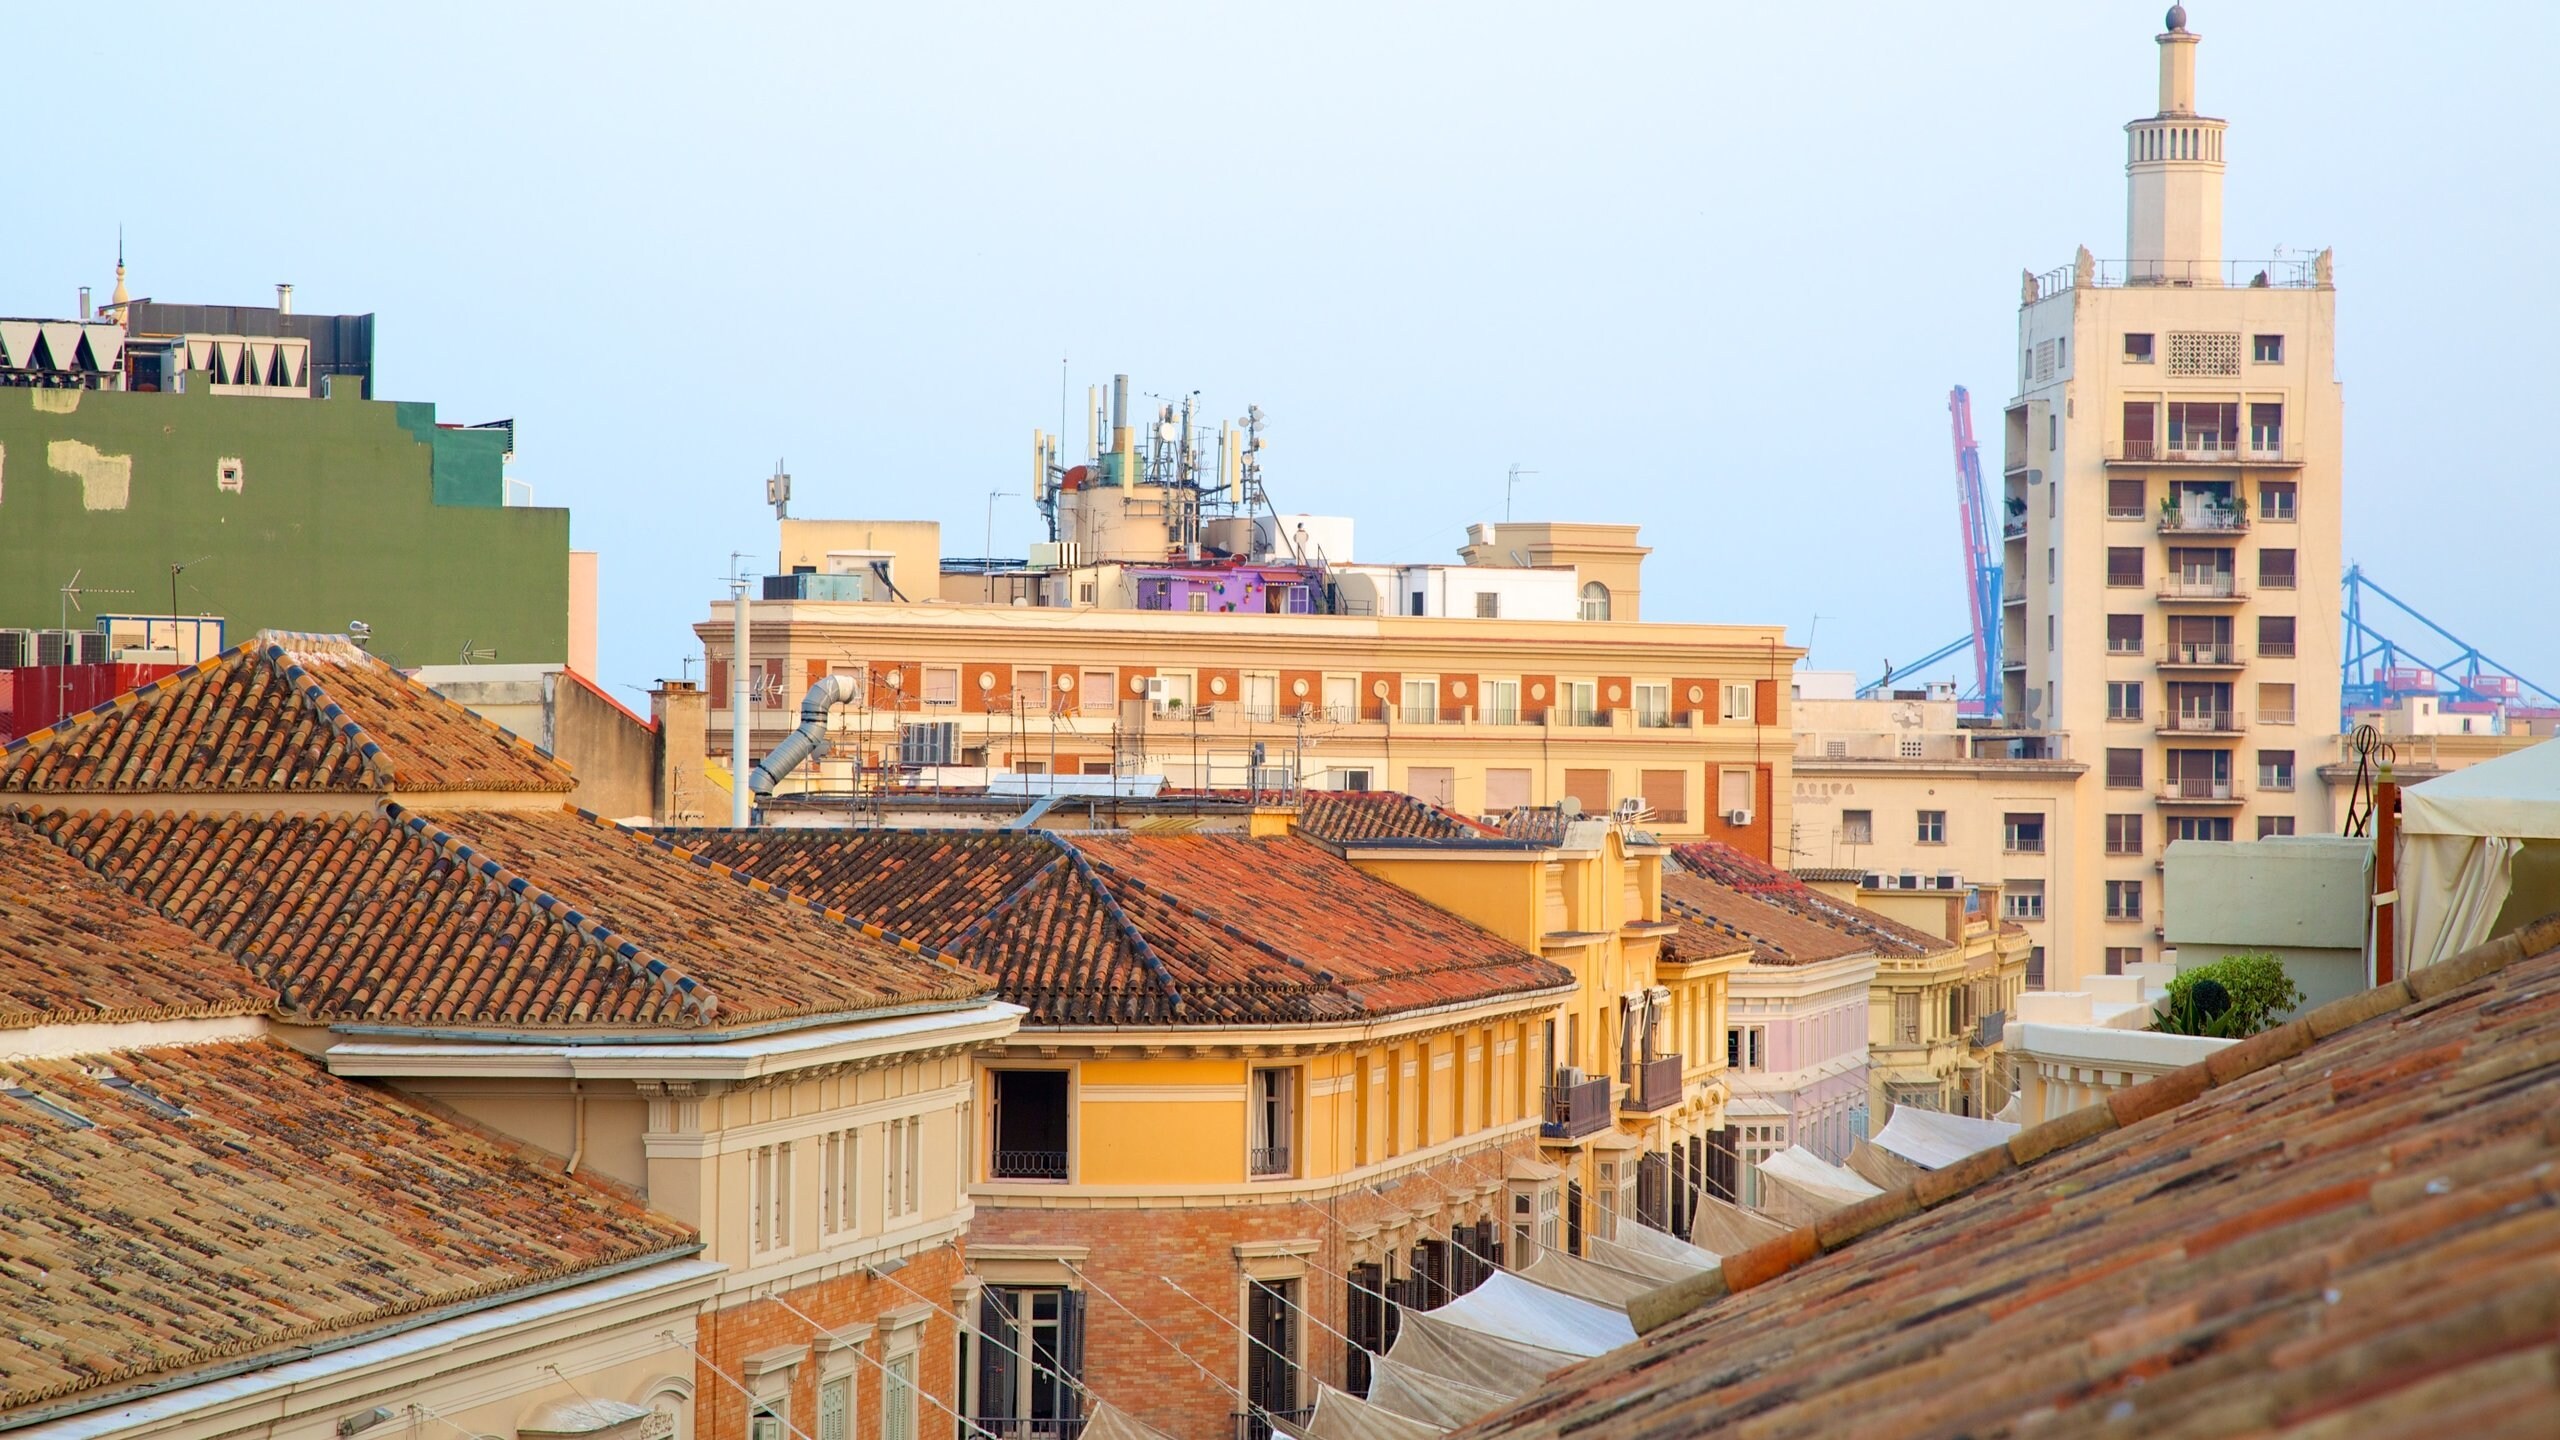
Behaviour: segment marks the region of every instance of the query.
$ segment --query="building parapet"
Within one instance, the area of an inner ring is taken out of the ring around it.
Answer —
[[[2036,303],[2079,288],[2196,288],[2331,289],[2335,286],[2326,250],[2308,260],[2284,259],[2251,260],[2101,259],[2087,258],[2033,276],[2027,303]]]

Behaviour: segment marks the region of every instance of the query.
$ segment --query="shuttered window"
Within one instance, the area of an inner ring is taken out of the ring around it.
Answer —
[[[1641,772],[1640,789],[1642,801],[1654,820],[1669,823],[1686,823],[1687,772],[1675,769],[1661,770],[1648,769]]]
[[[1610,776],[1606,769],[1568,769],[1565,773],[1565,789],[1567,797],[1579,803],[1583,812],[1588,815],[1606,814],[1612,807]]]

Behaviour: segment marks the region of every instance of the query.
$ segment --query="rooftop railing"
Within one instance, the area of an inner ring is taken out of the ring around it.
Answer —
[[[2296,289],[2328,288],[2330,284],[2318,259],[2196,261],[2093,259],[2085,271],[2071,265],[2057,267],[2034,278],[2035,300],[2047,299],[2075,288],[2263,288]]]

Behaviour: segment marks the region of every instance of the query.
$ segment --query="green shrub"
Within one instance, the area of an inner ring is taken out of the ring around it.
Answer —
[[[2260,1033],[2278,1023],[2278,1017],[2302,1003],[2305,998],[2273,953],[2248,952],[2224,956],[2220,961],[2178,974],[2169,983],[2167,1001],[2150,1029],[2168,1033],[2236,1039]]]

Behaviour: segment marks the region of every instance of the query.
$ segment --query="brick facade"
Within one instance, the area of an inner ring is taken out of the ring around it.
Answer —
[[[705,1362],[696,1366],[695,1440],[747,1440],[746,1359],[789,1347],[805,1347],[809,1353],[792,1371],[787,1419],[793,1430],[814,1437],[825,1344],[812,1319],[832,1331],[863,1325],[879,1326],[859,1347],[868,1360],[854,1361],[854,1435],[880,1436],[888,1333],[883,1317],[933,1304],[921,1325],[916,1353],[919,1385],[925,1397],[915,1405],[918,1437],[952,1436],[956,1428],[947,1406],[957,1406],[957,1324],[947,1310],[965,1274],[959,1244],[949,1243],[917,1255],[887,1280],[858,1271],[780,1293],[791,1309],[764,1297],[721,1306],[698,1321],[699,1349]],[[729,1378],[710,1373],[715,1366]]]

